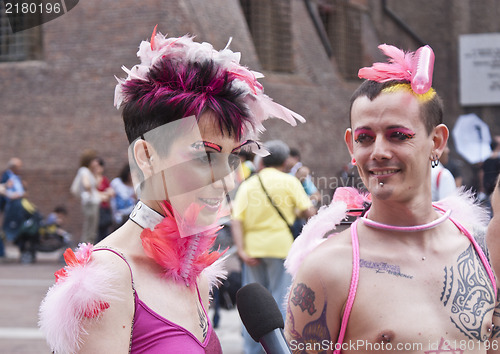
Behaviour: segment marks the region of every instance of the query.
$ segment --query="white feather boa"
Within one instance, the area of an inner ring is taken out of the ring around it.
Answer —
[[[333,202],[328,206],[321,207],[317,214],[310,219],[304,227],[302,232],[296,239],[293,244],[285,261],[285,266],[288,272],[294,277],[305,257],[314,249],[325,240],[324,236],[329,232],[336,229],[336,226],[346,217],[347,206],[345,202]]]
[[[306,256],[321,243],[326,240],[325,235],[336,228],[346,216],[347,208],[346,203],[339,201],[334,201],[328,206],[322,207],[316,215],[310,219],[303,229],[302,233],[294,242],[285,263],[286,269],[294,278]],[[471,191],[462,187],[450,196],[433,204],[445,210],[452,210],[451,217],[465,227],[471,232],[484,230],[489,221],[489,214],[487,210],[481,206]]]

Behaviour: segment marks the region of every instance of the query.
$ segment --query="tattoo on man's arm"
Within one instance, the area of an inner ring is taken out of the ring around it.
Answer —
[[[500,310],[495,307],[495,303],[494,290],[483,265],[476,253],[474,248],[471,244],[464,252],[460,254],[454,266],[444,268],[444,281],[440,299],[445,307],[450,313],[450,319],[457,329],[470,339],[484,341],[491,337],[491,333],[486,329],[488,328],[492,331],[491,327],[485,326],[485,322],[493,312],[493,319]]]
[[[295,328],[295,321],[293,313],[289,305],[287,317],[291,327],[288,331],[289,339],[301,344],[303,348],[314,347],[314,343],[320,343],[325,340],[330,341],[330,335],[327,323],[327,304],[325,300],[324,307],[320,317],[306,324],[301,333]],[[301,312],[307,312],[307,314],[312,315],[317,312],[314,301],[316,299],[314,291],[303,283],[299,283],[293,288],[290,300],[291,304],[295,306],[301,310]],[[294,353],[302,353],[302,350],[294,350]]]
[[[496,339],[500,338],[500,289],[497,288],[497,302],[493,315],[493,325],[490,338],[492,339]]]
[[[315,298],[315,294],[313,290],[308,287],[303,283],[299,283],[293,290],[291,301],[293,305],[300,307],[303,313],[306,309],[310,315],[314,314],[316,311],[314,304]]]

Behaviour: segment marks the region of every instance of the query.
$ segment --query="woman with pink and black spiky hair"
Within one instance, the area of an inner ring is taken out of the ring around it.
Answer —
[[[274,102],[264,94],[262,85],[256,80],[263,76],[240,65],[240,55],[226,48],[217,52],[210,44],[194,42],[192,37],[168,38],[156,32],[156,27],[150,42],[142,41],[138,53],[141,63],[131,69],[123,68],[128,74],[127,78],[119,79],[115,92],[115,107],[121,108],[129,146],[129,156],[134,184],[140,200],[125,224],[97,245],[81,244],[76,252],[68,249],[64,256],[68,265],[56,273],[56,283],[50,289],[40,308],[40,324],[54,353],[128,353],[175,353],[220,353],[221,347],[207,315],[209,290],[224,273],[219,258],[224,252],[210,250],[219,229],[219,220],[229,207],[229,193],[234,187],[240,152],[243,147],[262,153],[257,140],[265,119],[272,117],[283,119],[293,126],[304,118]]]

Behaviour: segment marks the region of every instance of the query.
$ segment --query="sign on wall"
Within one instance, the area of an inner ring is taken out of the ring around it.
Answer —
[[[459,39],[460,95],[460,101],[463,106],[477,105],[500,105],[500,33],[486,33],[484,34],[473,34],[461,35]]]

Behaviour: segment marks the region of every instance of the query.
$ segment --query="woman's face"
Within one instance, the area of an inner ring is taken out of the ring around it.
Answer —
[[[242,144],[227,133],[222,136],[217,117],[211,111],[200,116],[198,124],[191,129],[181,129],[182,133],[173,142],[167,156],[151,158],[152,168],[155,173],[153,178],[154,195],[156,200],[168,200],[175,210],[185,217],[189,207],[199,210],[197,224],[202,226],[214,223],[226,205],[228,193],[235,188],[236,170],[240,164],[239,153]]]

